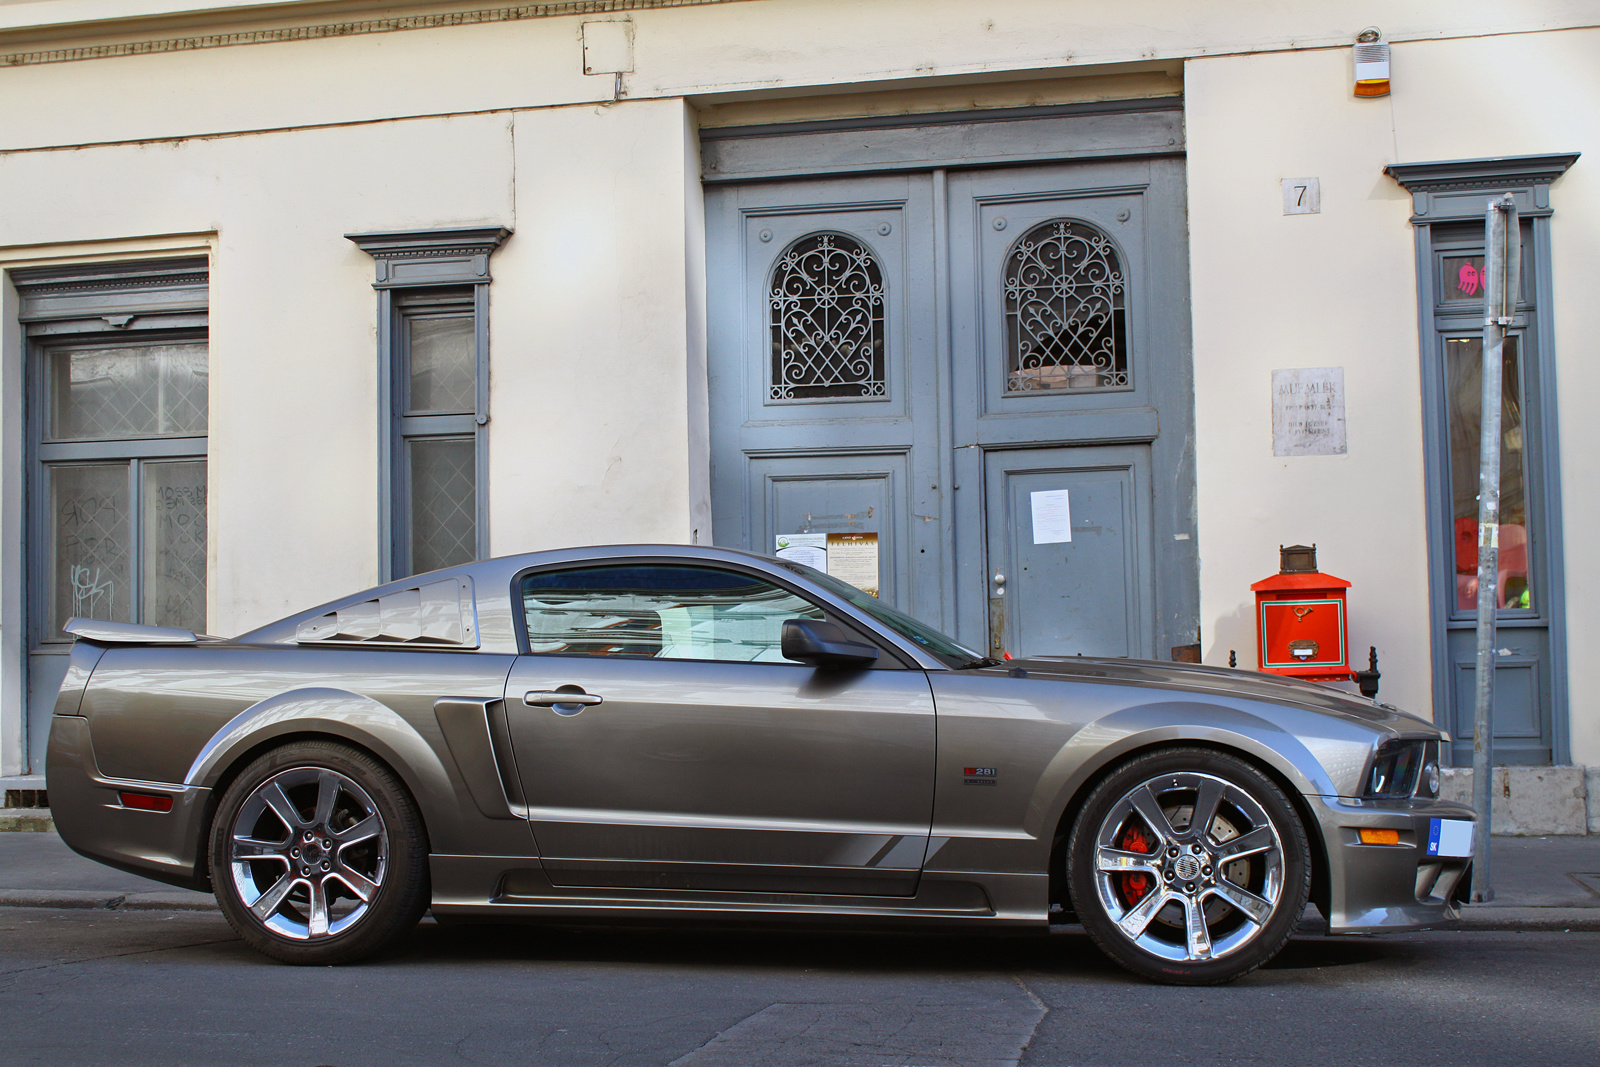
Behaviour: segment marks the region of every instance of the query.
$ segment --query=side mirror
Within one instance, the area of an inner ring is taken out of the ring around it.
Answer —
[[[781,638],[781,653],[786,658],[819,666],[860,667],[878,660],[879,652],[874,646],[850,640],[838,626],[830,622],[791,618],[783,623]]]

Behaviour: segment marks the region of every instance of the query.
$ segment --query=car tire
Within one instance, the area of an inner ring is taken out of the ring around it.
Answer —
[[[1304,825],[1284,792],[1259,770],[1239,758],[1209,749],[1178,747],[1137,756],[1116,767],[1090,794],[1073,825],[1067,852],[1067,880],[1077,916],[1098,947],[1121,966],[1144,977],[1168,984],[1199,985],[1230,982],[1269,961],[1281,950],[1297,924],[1310,893],[1310,849]]]
[[[225,790],[212,822],[210,861],[213,888],[223,914],[247,944],[271,958],[291,964],[324,965],[348,963],[365,958],[393,944],[416,924],[430,903],[427,838],[421,817],[407,789],[388,768],[355,747],[331,741],[302,741],[276,748],[251,762]]]

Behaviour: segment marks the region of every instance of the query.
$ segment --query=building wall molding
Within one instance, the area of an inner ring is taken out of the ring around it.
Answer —
[[[708,183],[841,174],[933,169],[957,160],[962,167],[1038,162],[1184,155],[1186,148],[1182,97],[1084,103],[949,114],[910,115],[710,129],[701,132],[701,181]]]
[[[0,68],[165,53],[247,45],[276,43],[577,15],[625,13],[631,11],[731,3],[740,0],[565,0],[554,2],[361,20],[348,20],[296,26],[249,29],[231,32],[103,43],[81,46],[0,53]]]
[[[347,238],[374,258],[376,273],[374,287],[380,289],[430,284],[477,284],[490,282],[489,256],[512,232],[506,227],[496,226],[345,234]]]
[[[1549,185],[1566,172],[1579,157],[1581,153],[1565,153],[1390,164],[1384,171],[1408,190],[1413,198],[1414,222],[1432,222],[1455,218],[1482,218],[1484,209],[1482,190],[1511,191],[1518,199],[1519,212],[1524,215],[1550,214]]]

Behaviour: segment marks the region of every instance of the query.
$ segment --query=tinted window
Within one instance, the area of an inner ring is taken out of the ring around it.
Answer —
[[[711,568],[675,565],[596,566],[525,575],[519,588],[530,651],[535,654],[585,655],[698,660],[789,662],[780,653],[782,622],[791,618],[823,619],[822,610],[804,599],[755,576]]]
[[[820,586],[849,603],[900,635],[913,641],[952,668],[961,669],[982,664],[986,658],[930,626],[895,609],[878,598],[827,574],[788,559],[772,558],[773,562]]]

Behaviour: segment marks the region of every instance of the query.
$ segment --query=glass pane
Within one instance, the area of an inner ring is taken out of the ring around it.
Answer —
[[[878,598],[832,576],[791,560],[777,559],[778,564],[825,588],[896,632],[916,643],[951,666],[959,668],[985,657],[930,626],[896,609]]]
[[[471,438],[428,438],[408,440],[410,481],[411,573],[420,573],[471,561],[476,558],[475,441]]]
[[[1007,253],[1004,280],[1005,315],[1007,326],[1007,393],[1023,393],[1042,390],[1079,390],[1121,387],[1129,384],[1127,327],[1125,317],[1126,282],[1118,253],[1105,233],[1081,221],[1058,219],[1041,224],[1022,235]]]
[[[407,319],[409,338],[409,388],[407,413],[471,413],[476,409],[476,361],[474,319],[471,315],[442,317],[411,317]]]
[[[1457,610],[1464,612],[1476,611],[1477,585],[1478,498],[1482,373],[1482,337],[1446,338],[1445,363],[1454,524],[1453,529]],[[1497,602],[1500,608],[1531,609],[1534,605],[1529,562],[1523,414],[1521,409],[1520,362],[1517,338],[1508,336],[1503,349],[1502,434]]]
[[[521,593],[532,653],[726,661],[782,661],[781,633],[783,621],[794,618],[823,619],[821,609],[802,598],[751,575],[705,568],[667,565],[600,567],[534,574],[523,580]]]
[[[174,626],[203,633],[206,621],[207,540],[206,535],[207,468],[203,459],[171,462],[148,462],[144,465],[143,522],[142,622],[153,625]]]
[[[1444,302],[1468,301],[1481,304],[1484,299],[1483,289],[1485,282],[1483,275],[1484,259],[1482,255],[1442,257],[1443,273],[1440,290]]]
[[[50,423],[47,435],[52,439],[107,439],[169,435],[199,435],[207,432],[208,392],[208,345],[200,343],[54,351],[50,356]]]
[[[885,397],[886,393],[884,354],[885,324],[885,287],[879,262],[862,244],[843,234],[826,233],[802,239],[785,250],[774,267],[769,288],[769,334],[772,362],[769,401]]]
[[[79,617],[110,621],[130,622],[129,468],[126,462],[86,465],[53,465],[47,468],[50,498],[48,538],[51,615],[45,630],[46,639],[60,638],[59,629],[69,618]]]

